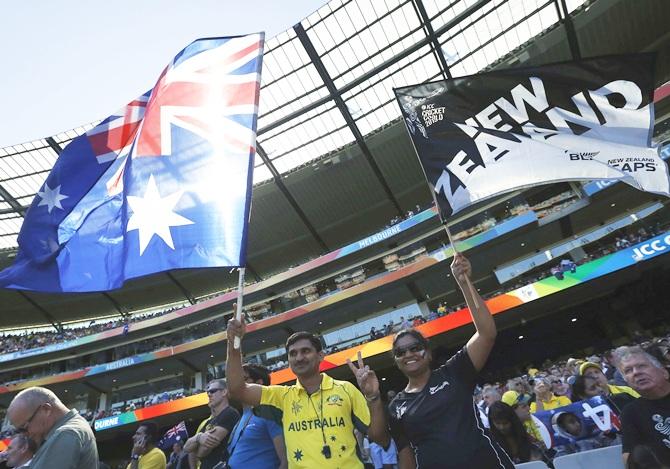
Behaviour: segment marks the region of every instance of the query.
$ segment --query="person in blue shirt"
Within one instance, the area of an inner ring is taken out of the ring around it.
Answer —
[[[244,406],[241,419],[233,430],[228,447],[229,457],[227,467],[234,469],[263,469],[272,468],[287,469],[286,451],[284,443],[283,430],[276,422],[254,415],[252,407]],[[243,369],[245,382],[260,384],[266,386],[270,385],[270,376],[267,368],[256,364],[244,364]]]

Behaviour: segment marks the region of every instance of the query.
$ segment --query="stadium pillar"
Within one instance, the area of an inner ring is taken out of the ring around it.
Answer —
[[[588,256],[582,247],[578,247],[569,251],[569,254],[571,258],[574,262],[579,262]]]
[[[194,377],[195,383],[195,389],[200,390],[204,390],[205,388],[205,383],[203,382],[204,374],[202,371],[198,371],[200,372],[196,372]]]
[[[97,411],[102,411],[107,410],[108,401],[108,397],[107,393],[100,393],[99,399],[98,402],[98,406]]]
[[[425,301],[417,303],[422,316],[427,319],[430,313],[430,309]]]

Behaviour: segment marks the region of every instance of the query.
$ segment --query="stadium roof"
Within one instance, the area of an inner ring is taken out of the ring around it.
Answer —
[[[249,244],[249,270],[252,276],[263,277],[311,257],[315,257],[379,229],[395,215],[431,200],[410,142],[399,120],[399,109],[393,98],[392,88],[448,77],[472,74],[487,69],[546,63],[580,57],[663,49],[669,41],[666,18],[670,15],[670,2],[661,0],[388,0],[333,0],[292,28],[267,41],[263,69],[253,205]],[[7,316],[6,326],[89,318],[202,296],[232,284],[235,278],[223,269],[214,273],[180,271],[135,281],[116,293],[89,295],[41,295],[2,291],[0,297],[17,314]],[[25,212],[65,144],[97,123],[93,123],[43,139],[0,149],[0,249],[6,248],[0,267],[10,264]],[[668,51],[659,56],[657,78],[659,84],[669,79]]]

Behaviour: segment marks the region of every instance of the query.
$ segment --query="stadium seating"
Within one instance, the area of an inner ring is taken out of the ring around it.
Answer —
[[[548,467],[544,462],[540,461],[530,461],[532,462],[523,463],[515,465],[516,468],[523,469],[548,469]]]
[[[624,469],[622,457],[622,447],[619,445],[582,452],[559,457],[553,460],[555,469]]]

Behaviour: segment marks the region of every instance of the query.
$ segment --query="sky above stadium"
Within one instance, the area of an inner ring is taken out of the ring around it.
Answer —
[[[233,35],[262,31],[270,38],[286,30],[325,4],[327,0],[253,0],[249,1],[217,0],[116,0],[112,2],[96,2],[77,0],[33,0],[24,2],[12,2],[0,16],[0,42],[3,46],[0,80],[0,148],[49,136],[105,117],[153,86],[162,70],[177,52],[197,38]]]

